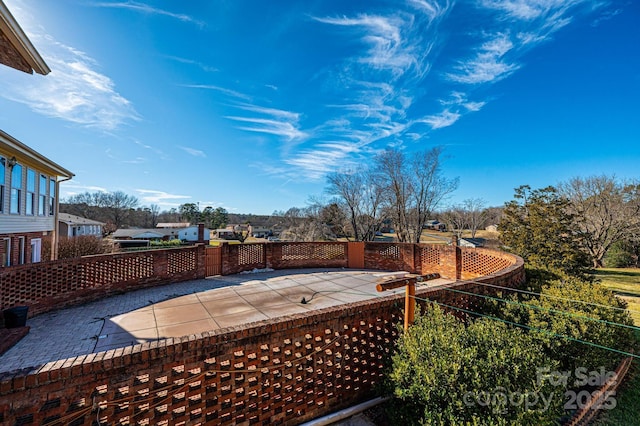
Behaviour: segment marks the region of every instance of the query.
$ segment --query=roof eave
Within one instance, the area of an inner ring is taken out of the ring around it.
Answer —
[[[2,0],[0,0],[0,28],[23,58],[37,74],[45,75],[51,72],[50,69],[33,45],[17,22]]]
[[[10,146],[14,150],[46,166],[50,171],[54,172],[57,176],[70,179],[75,176],[73,173],[47,158],[41,154],[24,144],[0,129],[0,140]]]

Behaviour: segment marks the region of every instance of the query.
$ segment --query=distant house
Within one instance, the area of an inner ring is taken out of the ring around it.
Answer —
[[[155,228],[186,228],[190,226],[190,222],[177,222],[173,223],[158,223]]]
[[[177,238],[177,230],[175,230],[175,235],[171,239],[171,232],[168,233],[166,229],[118,229],[112,234],[112,238],[116,240],[168,240]]]
[[[179,230],[178,237],[181,241],[192,242],[198,242],[198,226],[192,226],[190,227]],[[210,236],[211,232],[208,228],[204,228],[203,235],[204,241],[210,241]]]
[[[423,228],[433,230],[442,231],[442,232],[446,231],[446,224],[442,223],[437,220],[430,220],[428,221],[427,221],[423,227]]]
[[[235,234],[233,230],[233,229],[226,228],[222,228],[220,229],[216,229],[215,234],[215,238],[228,240],[235,239]]]
[[[498,232],[498,225],[494,224],[484,227],[486,231],[494,232]]]
[[[476,248],[484,246],[486,241],[484,238],[460,238],[458,243],[460,247]]]
[[[74,215],[63,213],[59,213],[58,217],[59,229],[59,235],[62,237],[69,237],[69,238],[86,235],[93,236],[101,238],[102,236],[104,223]]]
[[[57,249],[58,235],[57,231],[58,215],[59,189],[60,182],[70,179],[75,175],[1,130],[0,130],[0,266],[7,266],[19,264],[40,262],[42,258],[42,247],[45,242],[51,243],[51,259],[57,259]]]
[[[251,235],[256,238],[265,238],[273,234],[270,228],[266,227],[258,226],[253,227],[252,225],[251,231]]]

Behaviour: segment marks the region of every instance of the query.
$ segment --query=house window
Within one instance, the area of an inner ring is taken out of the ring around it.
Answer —
[[[49,196],[49,215],[54,215],[55,211],[55,202],[56,192],[55,183],[56,183],[54,179],[50,179]]]
[[[5,174],[6,170],[5,165],[6,160],[4,157],[0,157],[0,213],[4,212],[4,196],[5,178]]]
[[[11,255],[11,239],[9,238],[4,238],[2,241],[2,249],[3,247],[1,262],[1,266],[10,266],[11,262],[10,263]]]
[[[19,237],[18,256],[19,254],[18,264],[24,264],[25,262],[25,237]]]
[[[32,239],[31,242],[31,261],[32,263],[36,263],[41,261],[41,239],[39,238],[37,239]]]
[[[27,169],[26,202],[26,215],[35,215],[35,195],[36,179],[36,175],[35,170]]]
[[[47,177],[43,175],[40,175],[39,186],[39,194],[38,211],[38,215],[42,216],[46,215],[46,208],[47,202],[46,204],[47,190]]]
[[[22,165],[16,164],[13,168],[11,174],[11,188],[10,209],[10,213],[14,214],[18,214],[21,212],[22,190]]]

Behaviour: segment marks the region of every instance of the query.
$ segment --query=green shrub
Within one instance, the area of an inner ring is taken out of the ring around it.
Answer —
[[[628,312],[624,310],[627,303],[618,298],[609,290],[597,283],[581,280],[577,278],[566,278],[561,280],[550,281],[541,287],[539,297],[530,295],[511,296],[509,300],[516,303],[491,302],[491,313],[509,321],[531,327],[532,332],[539,340],[542,348],[549,357],[558,361],[562,370],[573,371],[577,368],[585,368],[591,371],[601,368],[611,368],[623,357],[614,351],[597,347],[597,345],[627,352],[633,341],[633,331],[626,326],[632,326],[633,322]],[[622,324],[622,327],[613,324]]]
[[[388,379],[395,398],[390,407],[390,418],[395,425],[457,425],[461,424],[480,425],[536,425],[553,424],[561,414],[564,388],[554,387],[546,381],[538,381],[540,368],[555,371],[557,364],[545,356],[534,338],[521,330],[510,328],[503,323],[488,319],[481,319],[466,326],[454,317],[443,313],[437,305],[426,308],[425,313],[417,316],[415,324],[399,338],[396,352],[392,358],[392,367]]]
[[[173,240],[168,240],[166,241],[162,240],[158,241],[154,240],[150,241],[150,246],[159,247],[173,247],[182,245],[182,241],[179,239],[171,239]]]
[[[75,258],[83,256],[101,254],[105,254],[105,247],[101,238],[91,235],[83,235],[69,238],[63,237],[59,239],[58,246],[58,259],[64,259]]]
[[[634,266],[636,261],[634,257],[634,248],[632,244],[626,241],[620,241],[613,244],[606,253],[604,259],[604,265],[609,268],[624,268]]]

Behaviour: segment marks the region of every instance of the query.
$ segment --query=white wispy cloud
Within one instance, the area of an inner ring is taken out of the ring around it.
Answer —
[[[390,70],[396,77],[403,74],[417,62],[413,50],[413,45],[404,42],[405,40],[401,35],[402,29],[411,25],[398,16],[375,16],[363,14],[355,18],[342,17],[338,18],[326,17],[322,18],[318,17],[313,19],[326,24],[348,27],[359,27],[365,29],[360,35],[362,41],[369,46],[368,54],[357,59],[375,68]]]
[[[467,98],[467,94],[459,91],[454,91],[450,94],[449,98],[440,100],[441,104],[448,107],[448,109],[454,109],[458,112],[460,112],[460,107],[464,108],[467,111],[472,112],[476,112],[480,110],[487,102],[483,101],[471,101]]]
[[[521,67],[520,65],[506,61],[504,57],[507,53],[513,49],[514,45],[507,33],[499,33],[490,37],[490,39],[482,44],[478,50],[475,56],[465,61],[461,61],[456,67],[456,72],[447,74],[448,78],[456,82],[468,84],[475,84],[495,82],[505,78]]]
[[[594,27],[598,26],[603,22],[613,18],[618,15],[622,13],[622,9],[613,9],[615,10],[610,10],[603,13],[593,21],[591,25]]]
[[[164,56],[164,57],[173,61],[189,65],[193,65],[207,72],[217,72],[219,71],[216,67],[210,66],[201,62],[193,60],[180,57],[172,56]]]
[[[61,195],[63,198],[81,193],[88,192],[102,192],[106,193],[110,191],[103,187],[98,186],[94,185],[84,185],[80,182],[72,180],[70,181],[65,181],[63,185],[61,185]]]
[[[429,125],[433,130],[438,129],[450,126],[454,124],[461,116],[461,114],[457,112],[453,112],[446,109],[441,112],[437,114],[430,115],[415,121],[417,123],[424,123]]]
[[[485,8],[497,10],[502,12],[507,16],[513,19],[526,20],[531,21],[547,15],[552,14],[559,10],[565,10],[570,7],[583,2],[585,0],[481,0],[480,5]]]
[[[193,197],[186,195],[181,195],[173,194],[162,191],[147,189],[135,189],[136,192],[140,194],[141,201],[145,204],[157,204],[163,206],[176,206],[183,203],[179,202],[182,200],[189,199]]]
[[[190,155],[197,157],[199,157],[206,158],[206,154],[203,151],[189,147],[181,146],[177,146],[181,149],[186,152]]]
[[[158,15],[173,18],[183,22],[187,22],[194,23],[201,26],[203,22],[197,20],[188,15],[184,14],[175,13],[162,9],[156,8],[144,3],[132,1],[128,1],[126,2],[101,2],[89,3],[95,7],[124,9],[151,15]]]
[[[390,8],[376,14],[364,13],[338,17],[313,17],[315,21],[342,30],[337,33],[359,40],[363,48],[357,49],[353,55],[345,57],[342,63],[326,74],[331,81],[337,102],[324,105],[335,112],[325,123],[317,128],[317,134],[327,140],[340,140],[355,144],[362,151],[370,150],[376,144],[399,144],[403,134],[412,123],[409,117],[409,112],[424,91],[420,88],[431,70],[430,57],[438,39],[438,24],[451,8],[451,2],[447,0],[409,0],[401,7]],[[336,150],[334,146],[317,144],[312,148],[286,162],[303,169],[305,173],[315,176],[329,169],[334,161],[347,161],[360,153],[349,151]]]
[[[216,85],[198,84],[182,84],[181,87],[209,90],[216,91],[231,97],[240,99],[244,101],[251,101],[252,97],[243,93]]]
[[[409,0],[408,4],[421,11],[428,16],[429,22],[431,22],[445,15],[450,7],[450,1],[421,0]]]
[[[243,125],[237,126],[238,129],[253,132],[270,134],[282,137],[289,141],[306,137],[306,133],[299,130],[295,125],[290,122],[278,120],[253,117],[227,116],[226,118],[236,121],[253,124],[253,126]]]
[[[519,28],[514,33],[522,43],[526,47],[548,40],[552,34],[571,23],[574,18],[572,11],[578,12],[581,5],[589,12],[608,6],[609,1],[573,0],[478,0],[478,7],[499,13],[499,20],[505,20],[514,28]]]
[[[238,129],[246,131],[275,135],[283,138],[288,141],[297,141],[305,139],[310,135],[300,129],[300,113],[273,108],[244,104],[240,104],[236,106],[241,110],[258,114],[258,116],[242,116],[238,115],[226,116],[229,119],[241,123],[247,123],[237,126]]]
[[[312,149],[306,150],[298,154],[291,158],[285,160],[285,163],[300,169],[304,170],[304,174],[308,179],[315,180],[323,178],[326,174],[353,162],[349,160],[350,155],[361,152],[360,147],[356,144],[348,142],[325,142],[319,144]]]
[[[130,121],[138,121],[140,117],[131,102],[118,92],[113,81],[106,75],[102,73],[97,62],[83,52],[56,41],[52,36],[39,33],[28,35],[38,47],[40,52],[52,71],[49,75],[27,78],[16,73],[7,74],[0,79],[0,96],[24,104],[37,113],[105,131],[111,131]]]
[[[147,162],[147,159],[143,157],[136,157],[135,159],[127,160],[123,161],[123,163],[130,164],[141,164]]]
[[[462,104],[468,111],[475,112],[480,111],[482,107],[486,106],[486,102],[482,101],[483,102],[466,102]]]

